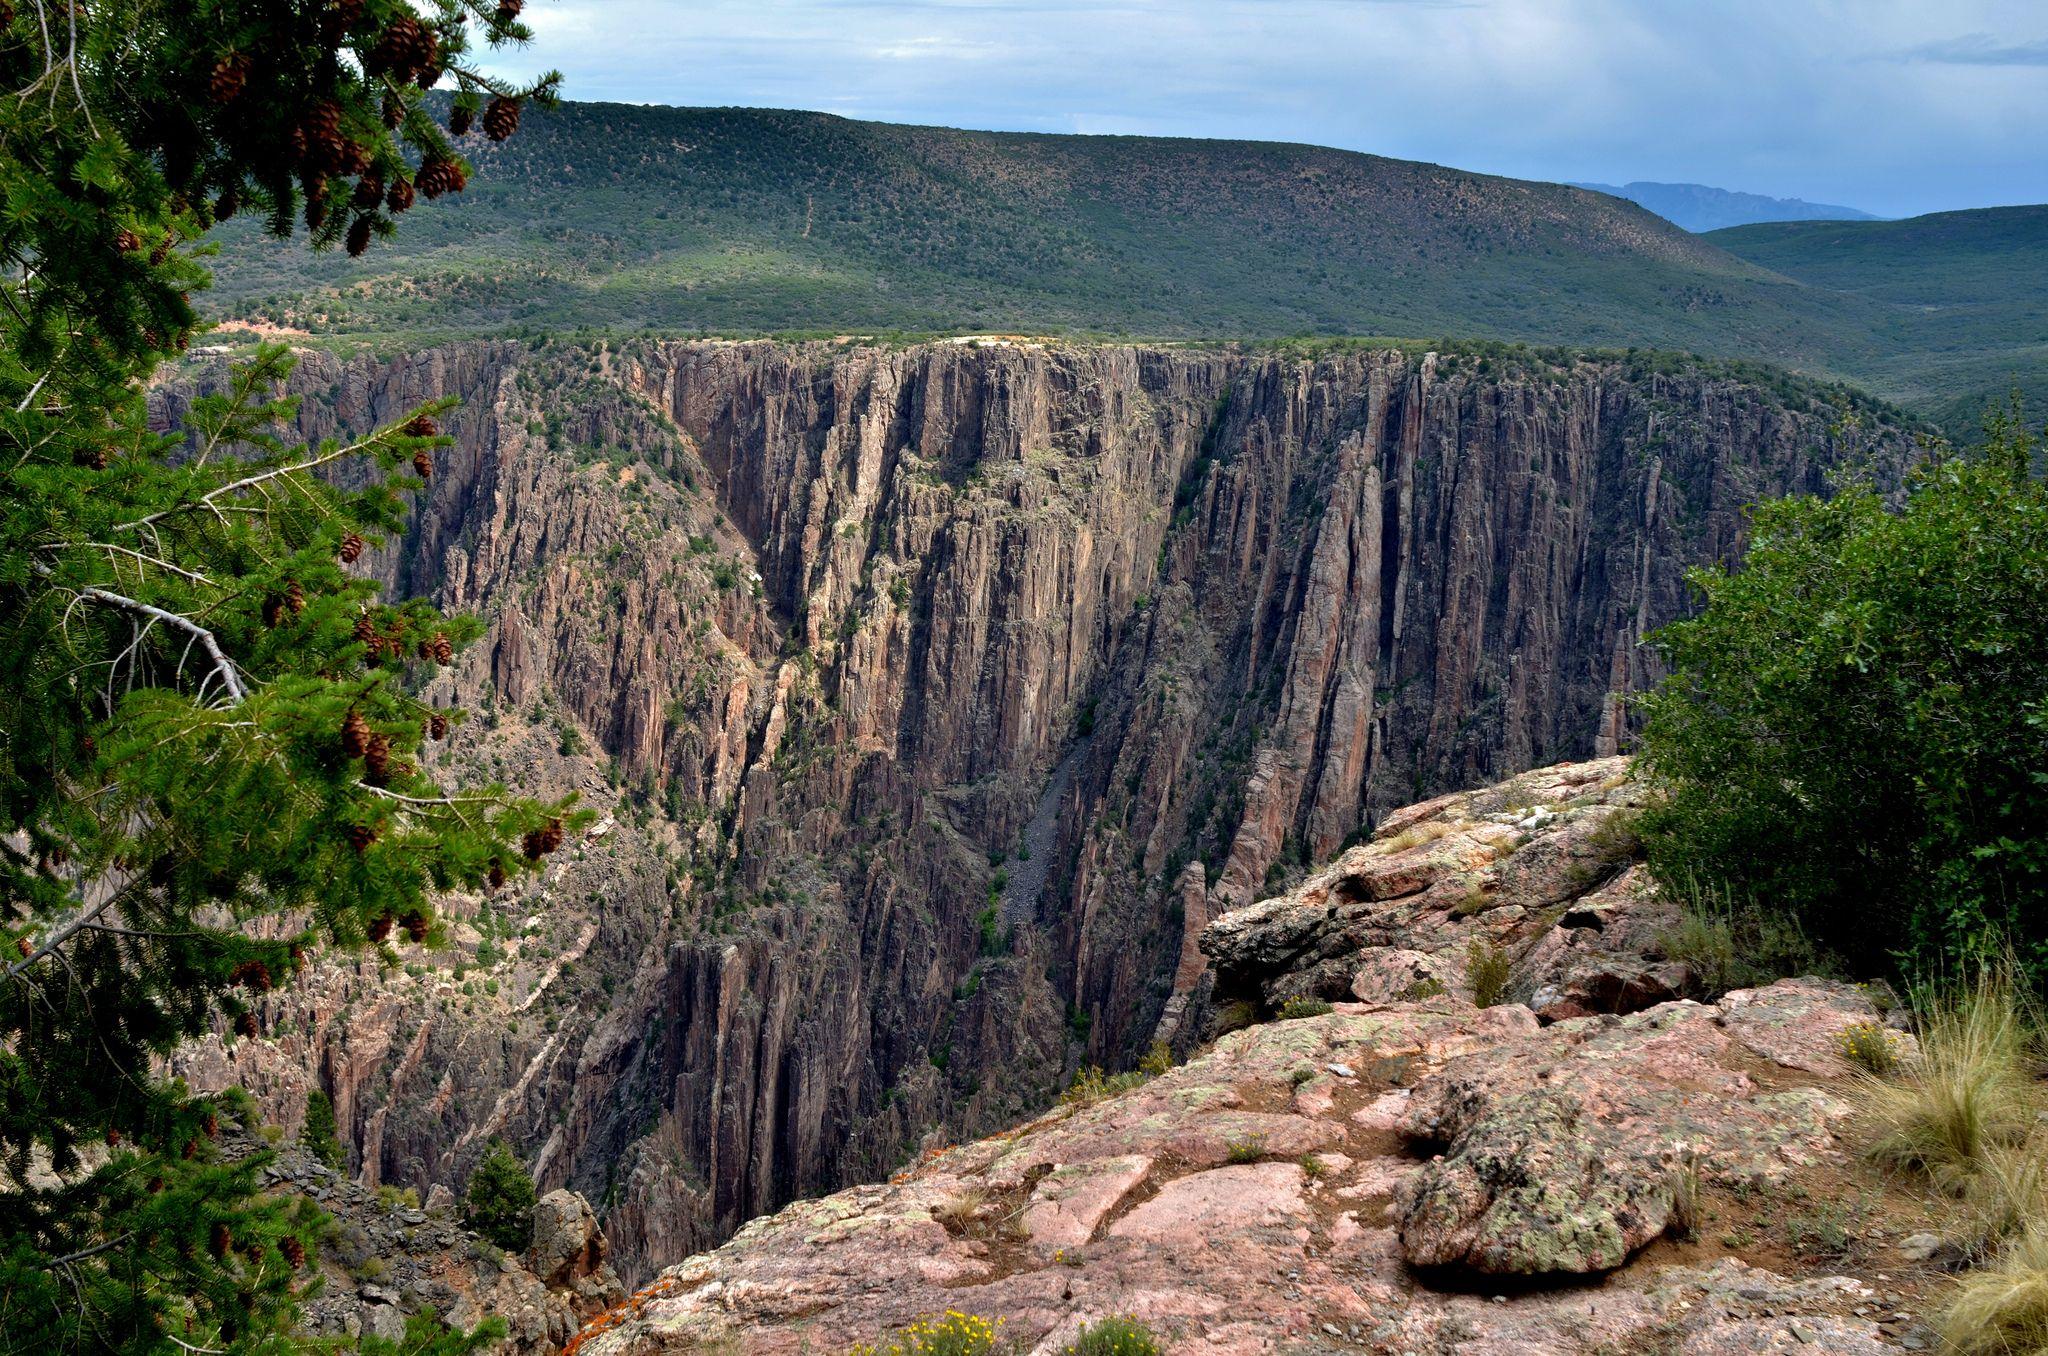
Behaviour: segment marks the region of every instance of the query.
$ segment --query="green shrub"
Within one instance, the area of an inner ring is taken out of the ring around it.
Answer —
[[[1939,455],[1913,476],[1902,508],[1869,486],[1848,486],[1831,499],[1797,497],[1759,507],[1740,569],[1697,569],[1689,576],[1705,607],[1655,634],[1673,675],[1644,701],[1643,768],[1662,795],[1640,821],[1650,863],[1661,881],[1694,877],[1724,886],[1733,899],[1787,912],[1866,974],[1904,957],[1923,966],[1994,952],[2009,939],[2032,978],[2048,979],[2048,911],[2034,906],[2048,891],[2048,625],[2048,485],[2030,471],[2037,443],[2012,416],[1992,419],[1986,447],[1966,456]]]
[[[1333,1009],[1330,1003],[1320,998],[1299,995],[1285,1000],[1279,1009],[1277,1015],[1280,1020],[1291,1020],[1314,1017],[1329,1014]]]
[[[1863,1021],[1846,1026],[1838,1035],[1837,1044],[1840,1052],[1846,1060],[1868,1073],[1881,1076],[1891,1073],[1898,1065],[1898,1039],[1895,1033],[1877,1021]]]
[[[1062,1349],[1062,1356],[1161,1356],[1165,1349],[1160,1339],[1145,1325],[1127,1317],[1109,1317],[1084,1326],[1073,1342]]]
[[[308,1095],[305,1115],[299,1137],[300,1143],[319,1161],[331,1168],[341,1168],[345,1161],[345,1150],[338,1137],[336,1119],[331,1098],[323,1089],[315,1088]]]
[[[509,1146],[501,1139],[493,1139],[469,1180],[465,1200],[464,1219],[468,1225],[496,1245],[512,1252],[523,1252],[531,1241],[536,1194],[533,1182]]]
[[[1072,1106],[1089,1106],[1108,1097],[1136,1088],[1147,1081],[1147,1075],[1139,1070],[1112,1075],[1106,1074],[1100,1067],[1090,1065],[1080,1069],[1073,1080],[1061,1094],[1061,1104]]]

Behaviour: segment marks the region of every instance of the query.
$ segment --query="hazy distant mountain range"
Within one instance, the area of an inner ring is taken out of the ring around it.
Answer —
[[[1703,232],[1734,226],[1767,222],[1813,220],[1879,221],[1875,215],[1855,208],[1727,190],[1699,184],[1636,181],[1620,186],[1596,183],[1579,183],[1574,186],[1628,199],[1690,231]]]

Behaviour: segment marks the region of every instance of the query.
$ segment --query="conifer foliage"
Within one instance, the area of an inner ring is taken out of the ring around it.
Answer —
[[[493,1139],[470,1177],[465,1194],[465,1222],[501,1248],[516,1252],[524,1251],[532,1241],[536,1195],[534,1183],[509,1146],[501,1139]]]
[[[186,406],[149,405],[149,378],[193,333],[197,238],[217,219],[256,210],[287,236],[302,219],[314,244],[367,248],[428,173],[439,191],[459,190],[469,171],[422,103],[426,89],[451,81],[458,108],[552,96],[555,77],[515,90],[469,67],[471,44],[524,40],[518,6],[455,0],[0,0],[0,520],[0,1055],[0,1346],[22,1352],[282,1351],[319,1229],[311,1208],[258,1191],[263,1156],[224,1148],[255,1116],[248,1099],[194,1096],[152,1074],[156,1059],[191,1036],[262,1039],[264,993],[287,982],[313,946],[432,941],[434,896],[532,868],[534,843],[559,844],[571,808],[436,780],[422,744],[460,717],[414,695],[480,628],[415,601],[389,602],[351,565],[396,528],[446,445],[444,402],[359,435],[306,445],[288,438],[290,354],[266,348]]]

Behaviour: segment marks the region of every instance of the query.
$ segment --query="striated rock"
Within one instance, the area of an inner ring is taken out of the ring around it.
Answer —
[[[398,967],[330,959],[262,1000],[262,1038],[202,1043],[176,1061],[196,1087],[243,1081],[288,1126],[314,1082],[328,1092],[364,1185],[459,1183],[494,1135],[513,1142],[540,1182],[602,1201],[613,1266],[636,1282],[792,1198],[887,1174],[933,1136],[987,1133],[1036,1112],[1079,1063],[1129,1066],[1163,1030],[1183,1052],[1199,1037],[1213,984],[1191,942],[1370,823],[1421,797],[1618,747],[1627,723],[1614,694],[1654,677],[1639,638],[1685,605],[1684,568],[1736,550],[1744,506],[1763,494],[1814,488],[1846,457],[1894,467],[1910,452],[1905,433],[1876,419],[1851,428],[1802,388],[1592,357],[1435,354],[1338,346],[1324,355],[997,342],[918,345],[635,342],[623,345],[464,343],[388,360],[307,354],[293,383],[299,434],[343,435],[445,394],[465,401],[404,537],[358,566],[394,589],[480,616],[486,636],[421,694],[472,713],[429,758],[436,773],[511,776],[538,792],[580,791],[613,825],[491,897],[445,899],[450,948],[397,947]],[[1506,905],[1458,920],[1433,844],[1358,877],[1386,941],[1446,960],[1472,930],[1521,947],[1551,908],[1588,899],[1568,833],[1503,803],[1459,841]],[[1359,942],[1314,925],[1299,942],[1324,968],[1294,982],[1232,970],[1230,1000],[1352,994]],[[1598,782],[1530,801],[1592,833]],[[1544,945],[1598,950],[1618,924],[1595,910]],[[1520,987],[1569,973],[1563,956],[1519,962]],[[166,417],[189,389],[154,390]]]
[[[1636,1254],[1668,1219],[1672,1166],[1694,1160],[1708,1194],[1783,1182],[1833,1149],[1837,1096],[1798,1066],[1826,1037],[1779,1064],[1744,1047],[1724,1022],[1744,1010],[1809,1005],[1816,1018],[1854,1012],[1854,992],[1800,980],[1761,990],[1731,1007],[1672,1002],[1641,1013],[1540,1025],[1524,1007],[1338,1004],[1327,1016],[1264,1023],[1226,1036],[1185,1065],[1095,1104],[1064,1106],[997,1137],[933,1153],[889,1183],[852,1188],[747,1224],[724,1246],[683,1263],[585,1334],[580,1356],[844,1351],[949,1308],[1000,1320],[1020,1351],[1053,1356],[1087,1320],[1130,1313],[1163,1335],[1176,1356],[1249,1356],[1301,1351],[1528,1353],[1652,1350],[1715,1353],[1778,1349],[1795,1323],[1825,1350],[1882,1350],[1866,1284],[1853,1278],[1780,1276],[1727,1254],[1650,1264]],[[1439,1288],[1444,1269],[1566,1276],[1595,1267],[1615,1273],[1598,1288],[1518,1290],[1501,1302],[1462,1283]]]

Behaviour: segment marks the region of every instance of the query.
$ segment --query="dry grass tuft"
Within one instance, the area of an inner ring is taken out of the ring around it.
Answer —
[[[1961,1277],[1937,1322],[1947,1350],[1962,1356],[2023,1356],[2048,1350],[2048,1224],[2035,1224],[2009,1245],[1994,1265]]]
[[[1438,840],[1457,832],[1457,826],[1443,820],[1430,820],[1409,827],[1382,841],[1388,852],[1397,853]]]
[[[932,1210],[933,1218],[950,1232],[957,1234],[965,1233],[978,1217],[987,1199],[986,1194],[978,1188],[967,1187],[946,1199]]]
[[[1935,1002],[1921,1017],[1920,1057],[1896,1079],[1865,1078],[1863,1092],[1864,1110],[1875,1131],[1870,1151],[1873,1158],[1890,1166],[1922,1170],[1952,1190],[1961,1190],[1970,1176],[1986,1164],[1993,1150],[2015,1148],[2026,1141],[2035,1117],[2035,1087],[2029,1060],[2034,1033],[2031,1011],[2008,971],[1987,969],[1972,986]]]

